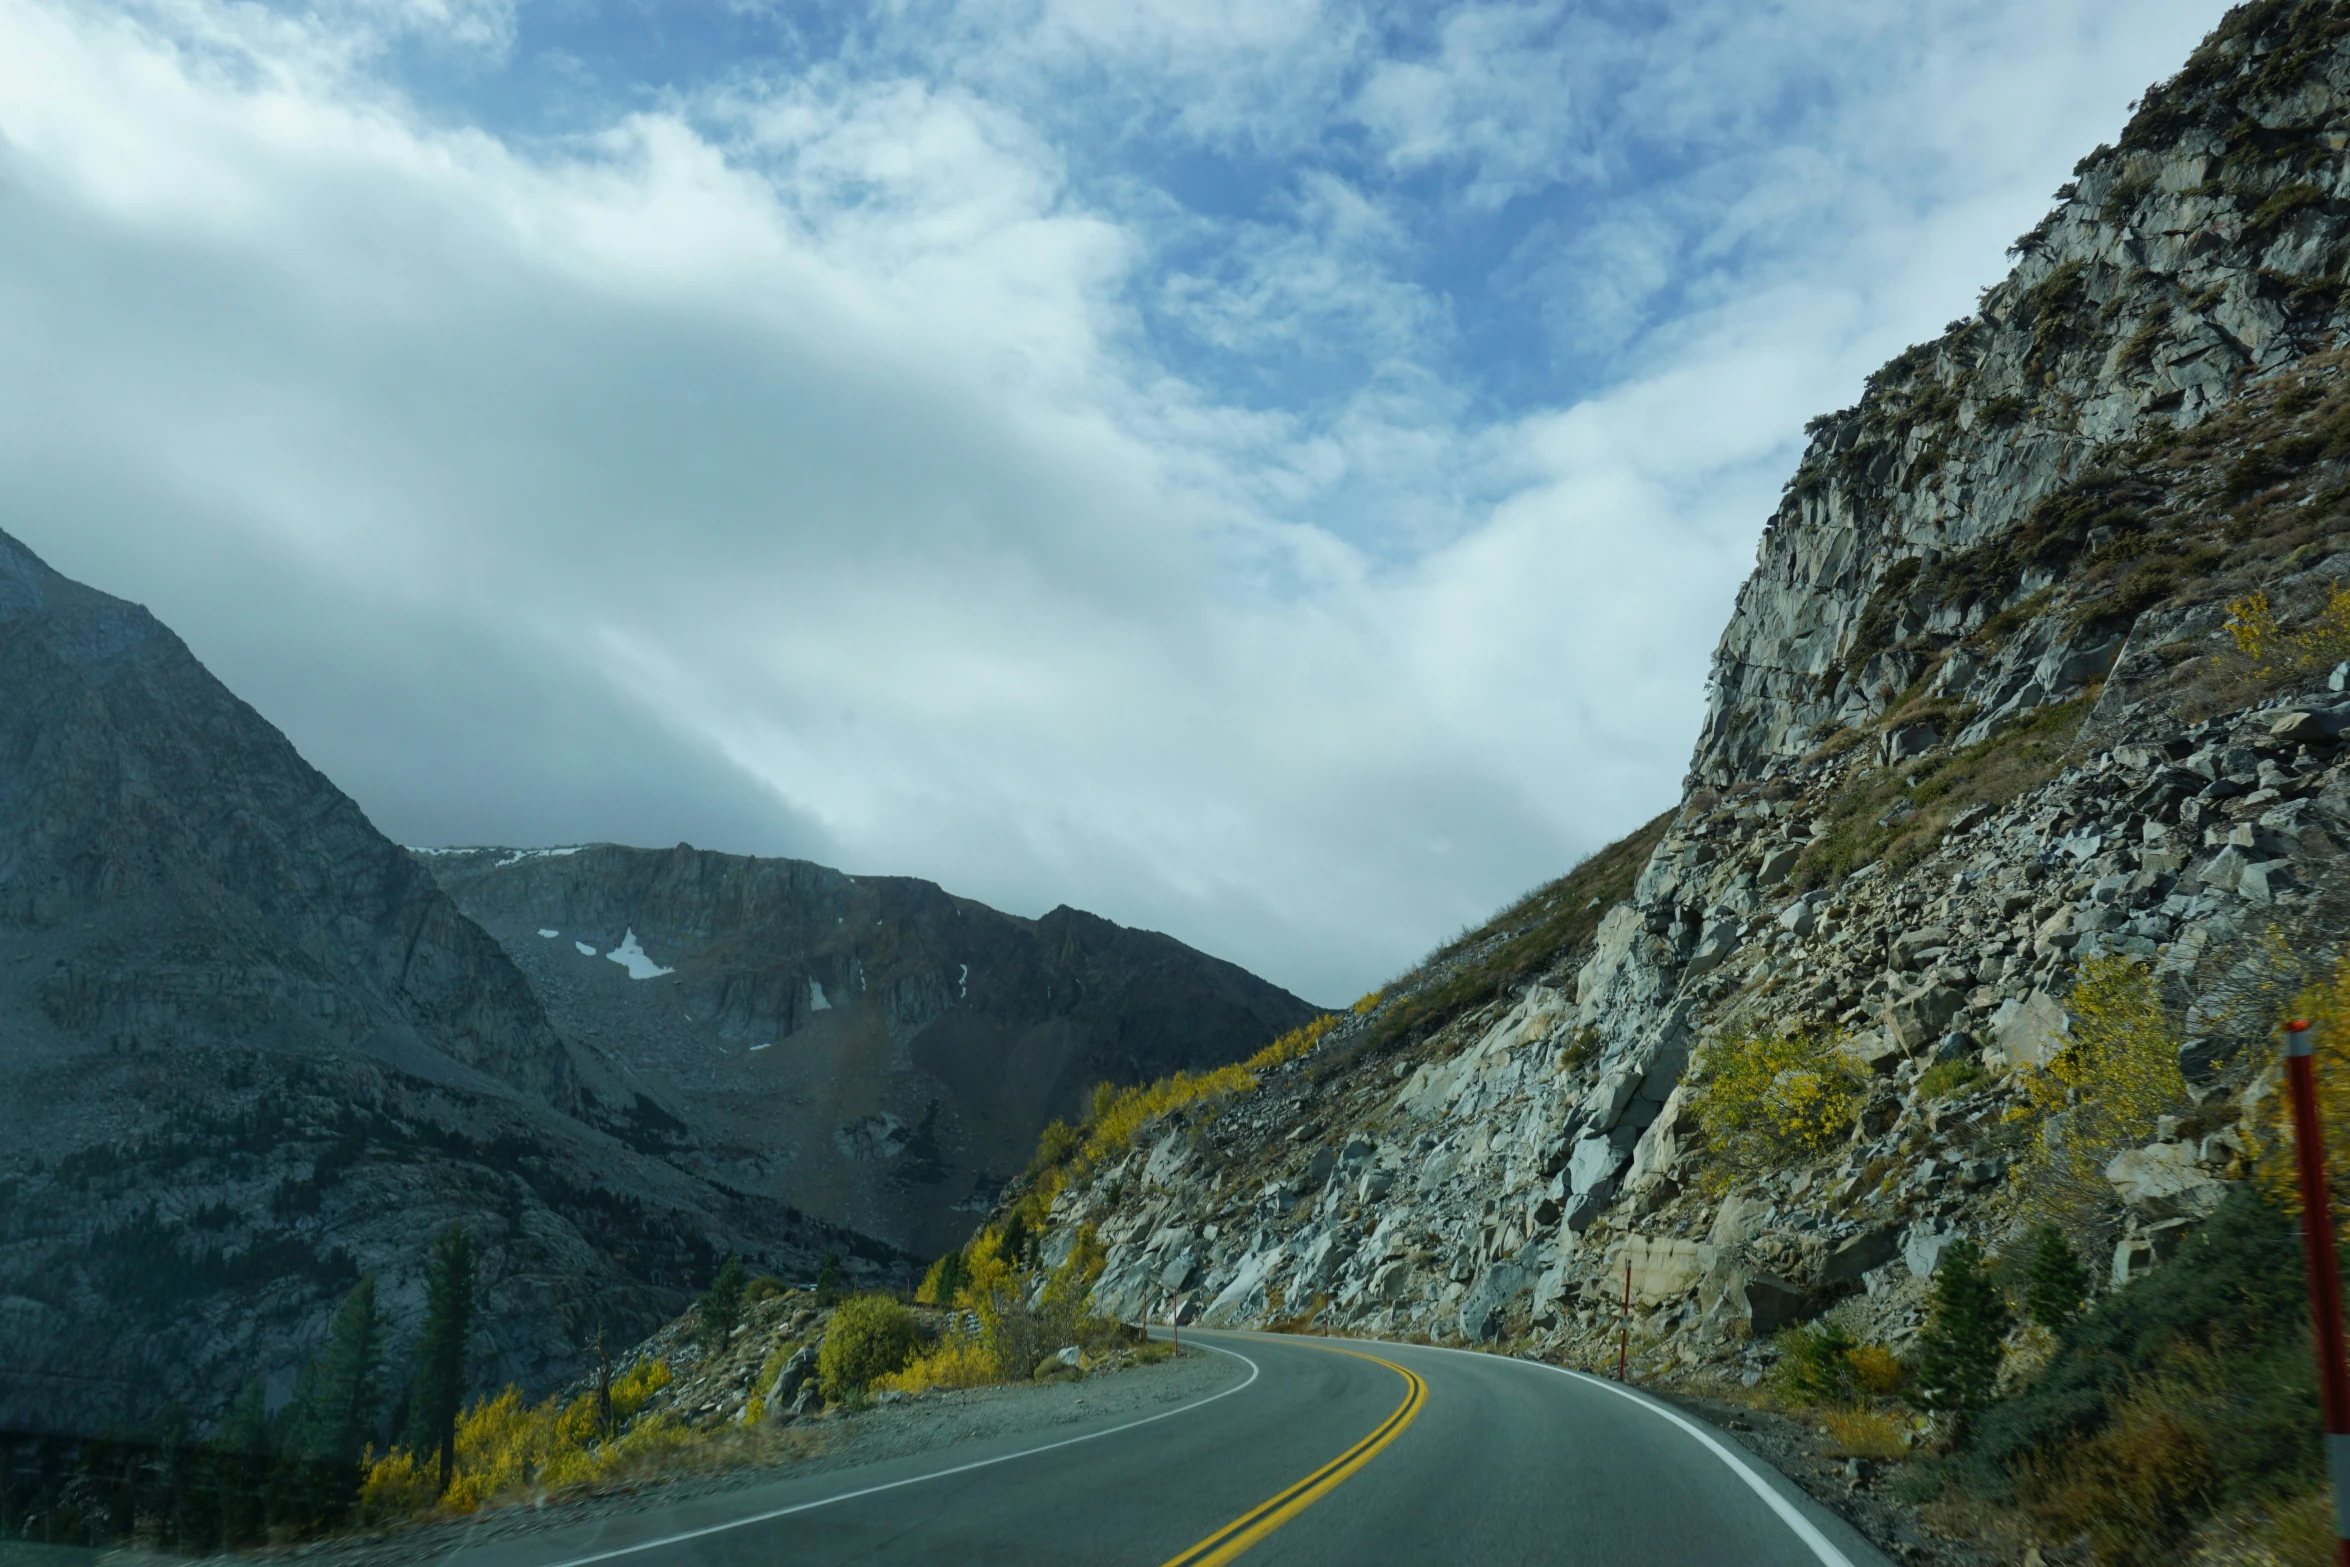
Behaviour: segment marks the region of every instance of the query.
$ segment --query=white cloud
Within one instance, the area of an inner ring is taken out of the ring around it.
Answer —
[[[385,63],[400,41],[493,62],[529,45],[508,10],[388,6],[288,16],[197,0],[137,11],[0,0],[0,523],[71,573],[149,604],[403,841],[695,841],[916,876],[1031,914],[1063,901],[1172,932],[1327,1001],[1364,990],[1440,936],[1669,802],[1700,713],[1703,665],[1807,415],[1846,400],[1877,358],[1961,311],[2054,181],[2217,8],[2179,4],[2096,23],[2094,6],[1953,8],[1904,44],[1857,6],[1691,10],[1654,38],[1510,7],[1465,9],[1398,46],[1391,18],[1333,7],[1022,3],[879,11],[838,58],[640,95],[583,138],[525,141],[427,117]],[[1445,251],[1449,224],[1575,185],[1511,275],[1521,294],[1565,300],[1559,341],[1606,364],[1586,395],[1500,396],[1464,324],[1499,259]],[[1117,150],[1138,138],[1287,159],[1239,214],[1186,198]],[[1215,379],[1161,340],[1167,330],[1263,374]],[[1373,120],[1380,170],[1347,161],[1354,113]]]

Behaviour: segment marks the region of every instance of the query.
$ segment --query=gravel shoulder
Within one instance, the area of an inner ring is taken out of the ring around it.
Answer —
[[[442,1556],[493,1541],[733,1491],[777,1480],[850,1469],[967,1444],[1149,1414],[1221,1391],[1247,1374],[1244,1366],[1227,1356],[1188,1347],[1174,1359],[1068,1381],[936,1392],[792,1423],[776,1434],[772,1450],[736,1467],[510,1505],[388,1533],[326,1540],[266,1555],[318,1562],[324,1567],[382,1567]]]
[[[1641,1390],[1729,1434],[1741,1445],[1770,1464],[1819,1504],[1844,1518],[1871,1543],[1898,1561],[1941,1567],[1989,1567],[2003,1559],[1966,1542],[1951,1539],[1928,1526],[1920,1508],[1895,1499],[1890,1488],[1904,1465],[1864,1461],[1855,1477],[1843,1459],[1827,1455],[1822,1433],[1794,1418],[1726,1400],[1651,1386]]]

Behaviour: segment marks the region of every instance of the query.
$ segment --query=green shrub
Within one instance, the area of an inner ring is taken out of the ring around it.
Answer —
[[[1962,1092],[1984,1078],[1986,1074],[1979,1063],[1969,1058],[1958,1058],[1937,1063],[1926,1071],[1919,1080],[1918,1091],[1923,1098],[1938,1099]]]
[[[835,1402],[904,1367],[918,1351],[922,1336],[916,1320],[906,1308],[885,1295],[863,1295],[842,1302],[829,1321],[819,1353],[817,1369],[826,1398]]]
[[[2323,1480],[2321,1429],[2308,1337],[2307,1298],[2293,1222],[2248,1183],[2238,1186],[2172,1258],[2129,1286],[2103,1297],[2075,1320],[2053,1359],[2028,1388],[1975,1417],[1951,1471],[1971,1492],[1996,1499],[2012,1499],[2019,1475],[2044,1496],[2152,1378],[2164,1377],[2170,1402],[2191,1410],[2216,1465],[2209,1505],[2289,1495]]]

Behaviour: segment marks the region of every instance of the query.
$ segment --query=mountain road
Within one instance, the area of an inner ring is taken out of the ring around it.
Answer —
[[[967,1564],[1133,1564],[1137,1567],[1214,1567],[1243,1558],[1253,1567],[1380,1563],[1555,1563],[1634,1567],[1720,1563],[1751,1567],[1885,1567],[1886,1557],[1729,1436],[1633,1389],[1533,1362],[1415,1345],[1194,1330],[1184,1342],[1232,1360],[1233,1379],[1213,1392],[1140,1419],[1111,1417],[1050,1435],[1003,1436],[862,1467],[803,1476],[475,1547],[436,1558],[445,1567],[746,1567],[945,1561]]]

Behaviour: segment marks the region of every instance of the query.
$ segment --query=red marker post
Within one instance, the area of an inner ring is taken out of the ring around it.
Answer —
[[[2334,1242],[2335,1224],[2325,1169],[2325,1150],[2314,1075],[2314,1032],[2308,1019],[2296,1019],[2285,1024],[2285,1063],[2302,1205],[2302,1227],[2315,1330],[2328,1463],[2335,1501],[2336,1556],[2342,1567],[2350,1567],[2350,1353],[2346,1353],[2340,1282]]]
[[[1619,1382],[1627,1382],[1629,1319],[1629,1312],[1631,1293],[1632,1265],[1627,1248],[1621,1320],[1619,1354]]]

